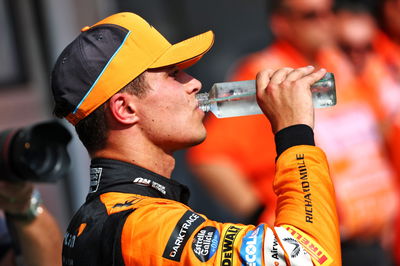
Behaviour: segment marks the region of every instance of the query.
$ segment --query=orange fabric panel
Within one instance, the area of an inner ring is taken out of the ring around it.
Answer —
[[[291,225],[302,230],[316,241],[333,257],[334,265],[340,265],[341,260],[340,247],[340,242],[337,212],[336,214],[335,194],[332,182],[329,176],[329,168],[327,163],[319,158],[325,158],[325,154],[318,148],[307,146],[300,146],[286,150],[279,158],[277,162],[277,167],[274,185],[275,192],[278,196],[276,226],[287,225]]]

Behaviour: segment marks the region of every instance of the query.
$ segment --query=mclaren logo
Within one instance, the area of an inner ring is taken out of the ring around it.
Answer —
[[[130,200],[129,202],[128,200],[123,203],[119,203],[115,204],[112,208],[128,207],[133,205],[134,200]]]

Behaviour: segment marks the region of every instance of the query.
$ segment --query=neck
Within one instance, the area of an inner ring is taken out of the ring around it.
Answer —
[[[279,43],[280,47],[284,50],[284,54],[288,55],[292,61],[296,61],[299,64],[311,64],[311,65],[316,63],[319,52],[316,50],[309,49],[309,50],[303,48],[298,45],[297,45],[289,40],[282,38]]]
[[[172,153],[166,152],[153,144],[146,141],[131,140],[125,141],[123,136],[112,136],[111,133],[105,148],[95,153],[92,157],[106,158],[118,160],[134,164],[170,179],[175,165],[175,160]]]
[[[316,61],[318,53],[318,50],[314,49],[305,49],[301,47],[297,47],[298,51],[302,54],[308,63],[312,65],[316,65]]]

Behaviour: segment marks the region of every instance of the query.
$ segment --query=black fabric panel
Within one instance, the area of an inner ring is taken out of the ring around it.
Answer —
[[[96,183],[96,188],[87,196],[87,200],[95,198],[104,193],[111,192],[116,192],[131,193],[160,198],[167,198],[187,204],[190,194],[189,189],[185,186],[174,180],[162,176],[136,165],[116,160],[101,158],[93,158],[91,164],[91,172],[100,174],[91,177],[91,182]],[[135,183],[136,178],[146,179],[152,182],[148,184]],[[154,187],[162,186],[165,194]]]
[[[126,220],[130,214],[135,210],[133,209],[120,212],[110,215],[104,223],[103,228],[101,235],[101,253],[99,254],[101,258],[99,266],[121,266],[125,265],[123,260],[121,246],[121,240],[122,230]]]
[[[302,124],[290,126],[281,130],[275,134],[275,142],[276,146],[277,158],[287,149],[294,146],[301,145],[310,145],[315,146],[314,138],[314,134],[312,128],[306,125]]]
[[[108,217],[107,212],[105,207],[97,197],[90,204],[86,204],[81,207],[72,219],[64,236],[62,261],[64,266],[95,266],[100,265],[99,256],[100,253],[101,233],[103,225]],[[80,236],[77,235],[79,227],[82,223],[86,223],[86,228]]]
[[[72,112],[89,90],[110,59],[122,43],[128,32],[126,29],[113,25],[101,25],[81,33],[77,38],[66,47],[57,60],[52,76],[52,89],[55,101],[57,106],[62,106],[63,113],[66,115]]]

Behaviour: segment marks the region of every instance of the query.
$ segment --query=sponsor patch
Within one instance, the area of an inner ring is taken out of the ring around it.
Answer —
[[[100,183],[102,171],[102,168],[90,168],[90,182],[89,193],[93,193],[97,191]]]
[[[73,233],[71,233],[67,231],[64,235],[64,240],[63,242],[64,246],[65,246],[69,248],[74,248],[76,239],[77,238],[77,234]]]
[[[220,233],[215,227],[209,226],[202,228],[199,232],[198,231],[194,237],[192,245],[192,249],[195,255],[201,262],[205,262],[209,260],[216,252],[218,248],[220,237]]]
[[[284,252],[272,230],[269,227],[266,231],[265,238],[264,243],[265,241],[264,250],[264,255],[265,265],[268,266],[286,266],[285,258],[284,256]]]
[[[310,184],[308,180],[309,180],[307,167],[305,163],[305,158],[304,154],[296,154],[296,157],[299,174],[299,180],[300,178],[302,188],[304,201],[305,221],[308,223],[313,223],[313,203],[311,189]]]
[[[188,210],[184,214],[178,222],[173,231],[163,252],[163,257],[175,261],[180,261],[181,255],[186,243],[196,228],[200,226],[205,220],[205,219],[196,213]]]
[[[140,177],[136,177],[133,182],[133,183],[144,186],[149,186],[157,190],[163,194],[165,195],[166,194],[166,190],[165,186],[162,185],[152,180],[145,178]]]
[[[311,257],[315,264],[316,265],[330,265],[333,261],[333,260],[323,248],[317,243],[313,239],[303,232],[293,227],[288,225],[284,225],[283,227],[287,229],[287,230],[298,243],[300,243],[305,250]]]
[[[224,234],[224,236],[222,242],[221,261],[221,265],[224,266],[229,266],[233,265],[234,253],[233,255],[234,244],[237,236],[242,229],[242,227],[240,227],[232,225],[228,227]]]
[[[300,244],[285,228],[281,227],[275,227],[275,230],[282,244],[285,251],[287,252],[290,263],[292,265],[312,266],[313,264],[309,255]]]
[[[242,266],[260,266],[262,265],[261,261],[262,257],[262,243],[264,231],[264,225],[260,225],[254,230],[250,231],[243,237],[242,241],[242,245],[240,250],[240,254],[242,261]]]

